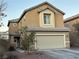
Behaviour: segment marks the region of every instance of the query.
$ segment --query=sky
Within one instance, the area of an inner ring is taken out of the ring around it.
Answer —
[[[79,0],[5,0],[7,3],[7,9],[5,11],[7,15],[8,16],[3,19],[4,26],[0,27],[0,31],[8,31],[8,26],[7,28],[8,20],[15,19],[20,17],[24,10],[39,4],[45,2],[46,1],[50,3],[56,7],[64,12],[65,12],[64,19],[68,17],[72,16],[79,13]]]

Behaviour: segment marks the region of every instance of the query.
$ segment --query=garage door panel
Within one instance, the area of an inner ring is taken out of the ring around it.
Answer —
[[[63,48],[64,46],[64,35],[38,35],[37,38],[37,47],[40,49],[44,49],[57,48]]]

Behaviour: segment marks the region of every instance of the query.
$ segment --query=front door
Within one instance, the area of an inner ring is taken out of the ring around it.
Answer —
[[[20,37],[15,37],[14,39],[16,43],[16,48],[20,48]]]

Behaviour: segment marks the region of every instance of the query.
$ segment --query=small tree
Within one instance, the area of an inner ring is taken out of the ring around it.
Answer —
[[[4,0],[0,0],[0,27],[3,25],[2,20],[3,17],[6,17],[5,11],[7,7],[7,4]]]
[[[34,42],[35,36],[35,32],[27,32],[27,27],[23,27],[21,30],[21,38],[22,42],[21,40],[22,47],[23,49],[28,51],[28,53],[32,50],[34,49]]]

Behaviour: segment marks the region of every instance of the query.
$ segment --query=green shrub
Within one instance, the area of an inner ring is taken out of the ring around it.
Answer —
[[[34,42],[35,36],[35,32],[29,32],[27,31],[27,27],[23,27],[21,30],[21,41],[22,39],[21,44],[23,49],[29,51],[34,50],[34,46],[35,40]]]

